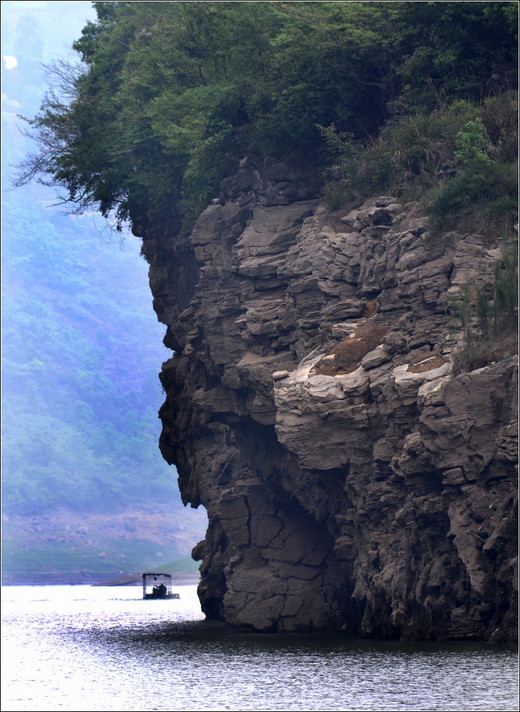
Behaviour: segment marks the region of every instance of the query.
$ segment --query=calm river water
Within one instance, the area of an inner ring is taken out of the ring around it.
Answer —
[[[518,652],[476,644],[416,644],[353,642],[338,637],[253,635],[228,630],[223,625],[204,622],[194,585],[176,587],[181,599],[143,601],[140,587],[36,586],[7,586],[2,589],[2,712],[69,710],[73,712],[180,710],[478,710],[518,710]]]

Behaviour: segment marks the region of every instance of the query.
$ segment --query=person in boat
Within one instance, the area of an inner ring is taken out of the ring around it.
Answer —
[[[165,585],[162,583],[158,586],[154,586],[153,589],[153,596],[159,598],[167,597],[166,596],[167,590]]]

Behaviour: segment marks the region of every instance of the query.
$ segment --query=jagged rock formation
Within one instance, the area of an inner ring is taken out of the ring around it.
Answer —
[[[164,235],[158,230],[144,236],[143,252],[150,264],[150,282],[159,319],[168,326],[164,343],[176,353],[163,367],[161,378],[167,398],[161,410],[163,456],[177,467],[183,502],[206,507],[209,523],[206,539],[194,549],[194,558],[202,560],[199,593],[204,613],[245,628],[262,631],[331,630],[389,638],[516,640],[517,360],[513,354],[469,373],[455,373],[452,356],[458,342],[450,333],[450,299],[466,282],[484,279],[500,252],[477,237],[450,233],[434,239],[428,234],[424,218],[389,195],[370,200],[345,215],[332,215],[319,202],[316,189],[273,164],[246,158],[235,176],[223,181],[219,197],[202,213],[189,236]]]

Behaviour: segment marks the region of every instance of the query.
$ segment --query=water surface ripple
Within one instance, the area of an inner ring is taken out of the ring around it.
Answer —
[[[353,641],[337,636],[309,635],[249,635],[202,619],[195,586],[179,586],[180,600],[142,601],[139,587],[50,586],[46,587],[3,587],[2,704],[3,712],[70,710],[74,712],[137,710],[144,712],[156,710],[353,710],[465,710],[518,710],[518,651],[472,643],[436,643],[406,644],[394,642]]]

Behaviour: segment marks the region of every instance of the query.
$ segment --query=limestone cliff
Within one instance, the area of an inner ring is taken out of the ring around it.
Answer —
[[[516,640],[517,358],[506,353],[497,361],[470,372],[456,372],[452,356],[459,345],[450,328],[450,299],[467,283],[487,279],[501,246],[488,247],[479,236],[451,233],[432,238],[421,215],[392,196],[381,196],[337,216],[320,205],[316,189],[273,164],[246,159],[184,238],[151,230],[143,239],[143,253],[150,264],[150,282],[159,319],[167,325],[165,344],[176,352],[161,370],[166,400],[160,412],[163,428],[160,445],[165,460],[176,465],[183,502],[207,509],[209,523],[206,537],[193,552],[202,561],[199,594],[204,613],[242,627],[262,631],[331,630],[387,638]]]

